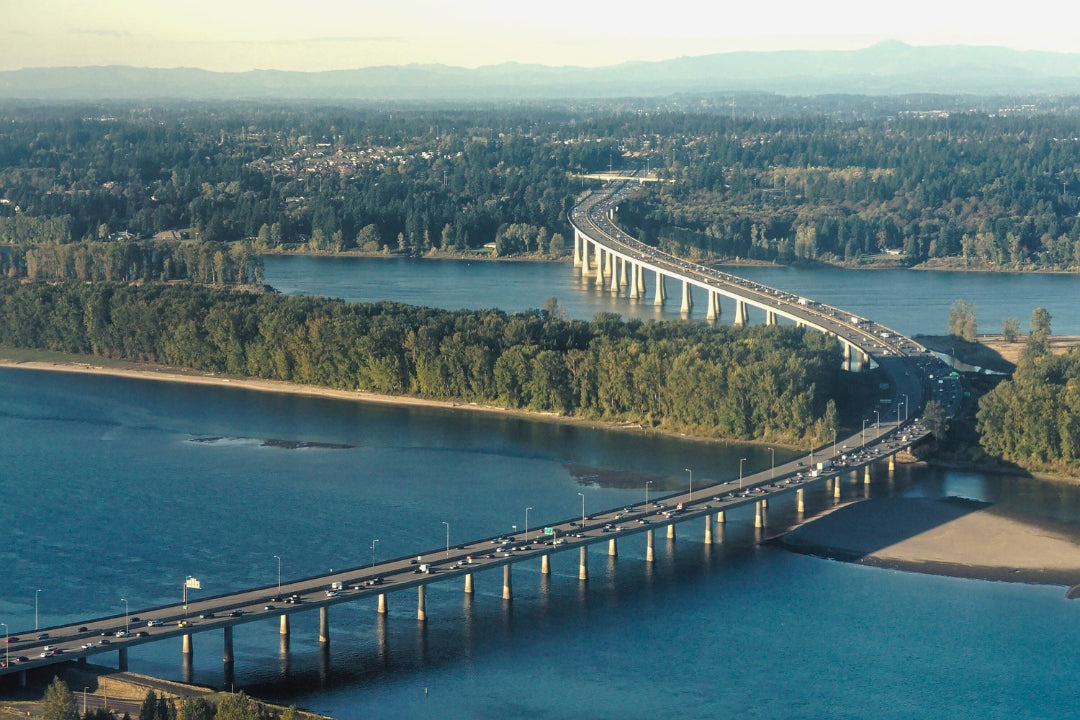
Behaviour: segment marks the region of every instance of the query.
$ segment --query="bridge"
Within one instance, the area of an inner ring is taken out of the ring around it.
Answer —
[[[718,529],[729,513],[752,505],[756,528],[766,528],[769,502],[792,495],[800,517],[805,511],[805,489],[813,483],[829,483],[838,499],[844,475],[869,484],[871,463],[886,461],[894,468],[894,455],[928,434],[913,411],[923,406],[925,387],[940,395],[950,391],[930,381],[931,374],[948,368],[912,341],[875,323],[809,300],[666,255],[635,240],[614,226],[611,213],[628,188],[614,183],[606,191],[590,194],[571,212],[575,233],[575,266],[596,278],[597,284],[637,301],[645,298],[644,272],[655,274],[655,302],[665,301],[665,279],[682,283],[683,309],[692,311],[691,286],[706,293],[709,319],[720,317],[719,297],[736,302],[735,323],[747,324],[747,305],[765,310],[767,323],[782,318],[838,337],[861,367],[873,362],[891,376],[895,421],[877,411],[863,419],[861,431],[811,450],[808,456],[744,476],[740,465],[739,477],[701,485],[663,498],[649,498],[647,483],[641,503],[589,513],[582,498],[582,515],[527,528],[513,536],[492,536],[446,546],[335,572],[174,604],[158,606],[31,631],[5,632],[5,645],[0,650],[0,676],[15,674],[22,685],[31,671],[115,652],[119,669],[126,670],[130,648],[179,637],[185,670],[191,671],[194,634],[220,632],[226,676],[232,675],[234,628],[251,623],[277,622],[283,650],[288,648],[291,617],[300,612],[319,612],[318,644],[330,646],[330,609],[341,603],[371,600],[379,615],[387,615],[390,594],[414,591],[417,622],[426,621],[426,588],[434,582],[460,581],[464,593],[472,593],[475,573],[502,569],[502,598],[509,603],[513,597],[512,567],[521,562],[540,562],[541,573],[549,576],[551,557],[558,553],[578,553],[579,582],[588,582],[589,547],[604,545],[608,556],[617,556],[619,541],[632,536],[645,535],[647,562],[654,562],[654,542],[657,531],[674,540],[677,526],[697,524],[706,544],[721,541]]]

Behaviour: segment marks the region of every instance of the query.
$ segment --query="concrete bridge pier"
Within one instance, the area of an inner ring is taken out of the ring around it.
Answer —
[[[287,641],[290,636],[290,620],[288,614],[281,614],[279,622],[279,633],[283,640]]]
[[[610,293],[618,293],[619,287],[617,268],[622,259],[616,257],[612,252],[607,253],[607,268],[606,266],[607,275],[610,281],[609,286]]]
[[[736,300],[736,308],[733,323],[734,327],[744,327],[749,324],[748,315],[748,310],[745,301],[740,300]]]
[[[682,295],[681,312],[687,314],[690,312],[693,306],[693,301],[690,287],[690,283],[684,280],[682,283]]]
[[[544,554],[541,558],[541,574],[546,576],[550,574],[550,554]]]
[[[850,343],[845,341],[843,344],[843,360],[850,361],[852,354],[852,347]]]
[[[725,511],[717,511],[716,523],[722,524],[726,522]]]
[[[426,622],[426,585],[418,585],[418,597],[417,618],[418,622]]]
[[[760,528],[765,526],[765,513],[760,500],[755,503],[755,528]]]
[[[654,295],[654,305],[662,307],[666,299],[666,294],[665,279],[663,273],[657,269],[656,274],[656,287]]]
[[[870,466],[871,465],[867,464],[864,469],[864,484],[869,485],[871,482],[871,473]]]
[[[223,629],[223,654],[222,659],[224,664],[231,664],[234,662],[233,637],[233,630],[232,626],[225,626]],[[125,665],[126,663],[126,654],[125,656]]]
[[[581,267],[582,263],[582,248],[583,240],[579,231],[575,227],[574,236],[574,252],[573,267]]]
[[[646,555],[646,563],[652,563],[655,561],[654,538],[654,529],[649,529],[646,533],[647,542]]]
[[[772,326],[777,325],[777,317],[775,311],[771,310],[766,310],[766,325]]]
[[[123,672],[126,672],[128,669],[128,648],[120,648],[118,651],[118,669]]]
[[[585,546],[580,547],[579,566],[579,581],[587,581],[588,577],[587,560],[587,547]]]
[[[189,657],[193,655],[193,650],[192,637],[189,633],[182,636],[182,656]]]
[[[805,512],[805,493],[804,488],[797,488],[796,494],[797,512],[801,514]]]
[[[705,524],[704,535],[704,543],[708,545],[712,544],[713,540],[712,535],[712,521],[710,516],[706,515],[704,519]]]
[[[470,595],[474,593],[473,577],[472,573],[465,574],[464,587],[464,594]]]
[[[891,472],[895,471],[896,467],[895,458],[895,453],[889,455],[888,460],[888,470],[891,474]]]
[[[646,297],[645,270],[643,266],[637,265],[637,284],[638,295],[641,299]]]
[[[595,283],[598,288],[603,288],[605,279],[604,270],[604,261],[605,249],[599,244],[595,244],[595,251],[596,278]]]
[[[639,276],[642,270],[641,266],[635,263],[629,263],[631,268],[630,275],[630,281],[628,285],[629,294],[629,298],[633,299],[637,299],[641,296],[639,289],[640,280]]]
[[[502,596],[503,600],[508,601],[512,600],[513,595],[512,590],[512,575],[511,564],[503,565],[503,583]]]
[[[589,254],[590,250],[588,241],[583,235],[582,239],[581,268],[581,277],[584,278],[590,274],[589,259]]]
[[[328,645],[330,641],[330,631],[328,611],[328,607],[322,606],[319,611],[319,645]]]
[[[627,259],[625,258],[619,258],[620,272],[619,287],[625,287],[629,285],[628,278],[628,265],[632,268],[635,266]]]
[[[719,311],[720,307],[719,294],[708,290],[707,297],[707,315],[706,319],[712,321],[716,320],[720,313]]]
[[[618,557],[617,541],[614,537],[609,540],[608,551],[608,557]]]
[[[841,496],[841,476],[838,472],[834,479],[834,498],[838,500]]]
[[[385,593],[381,593],[378,597],[377,614],[384,616],[388,613],[388,608],[387,597]]]
[[[667,531],[666,535],[668,540],[676,540],[676,534],[675,527],[674,523],[670,523],[672,524],[667,525]]]

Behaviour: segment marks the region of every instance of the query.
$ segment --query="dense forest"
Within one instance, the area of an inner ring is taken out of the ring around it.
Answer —
[[[0,280],[0,345],[136,360],[202,371],[464,402],[476,402],[695,433],[704,436],[784,441],[825,440],[837,422],[833,396],[838,390],[841,361],[838,343],[819,333],[786,326],[757,326],[744,330],[682,322],[624,321],[605,313],[588,322],[564,318],[553,300],[545,310],[508,314],[498,311],[445,311],[389,303],[357,304],[328,299],[230,291],[189,283],[116,284],[112,283],[31,284]]]
[[[587,184],[581,173],[637,168],[671,182],[650,184],[620,209],[620,220],[631,232],[673,254],[707,261],[735,257],[787,262],[861,262],[884,257],[903,266],[923,263],[1001,268],[1073,268],[1080,265],[1080,139],[1075,132],[1079,104],[1068,98],[1030,100],[916,96],[891,98],[740,98],[739,111],[716,98],[628,103],[413,107],[217,104],[178,106],[15,106],[0,114],[0,269],[9,276],[77,277],[73,265],[53,257],[26,258],[30,246],[132,241],[246,243],[256,252],[290,248],[321,252],[352,250],[421,254],[436,250],[467,252],[492,244],[499,255],[565,253],[570,232],[564,214]]]

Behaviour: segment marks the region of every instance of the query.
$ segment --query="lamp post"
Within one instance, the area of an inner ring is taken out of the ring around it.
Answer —
[[[128,602],[125,598],[121,598],[121,600],[125,606],[125,633],[129,632],[129,607]]]
[[[39,602],[38,600],[41,589],[35,589],[35,630],[39,630],[39,615],[38,610],[39,606]]]
[[[908,414],[909,402],[907,394],[903,394],[904,402],[904,421],[906,422],[908,419]]]
[[[880,413],[878,410],[874,410],[875,416],[876,416],[875,425],[875,429],[879,428],[880,424]]]
[[[374,567],[376,562],[375,555],[375,547],[377,542],[378,544],[379,540],[378,538],[372,540],[371,547],[372,563],[372,567]]]
[[[654,481],[650,480],[645,482],[645,500],[644,509],[646,516],[648,513],[648,498],[649,486]]]
[[[87,702],[87,694],[88,686],[83,688],[82,694],[83,696],[83,715],[86,716]]]
[[[865,417],[862,421],[862,427],[860,435],[860,445],[865,445],[865,427],[867,420]]]
[[[446,557],[448,558],[449,554],[450,538],[450,527],[448,522],[442,521],[446,529]]]
[[[743,464],[747,458],[740,458],[739,475],[739,487],[741,491],[743,484]]]
[[[836,450],[837,432],[835,426],[832,430],[833,440],[833,452],[832,454],[834,461],[837,453]]]
[[[584,493],[579,492],[578,495],[581,496],[582,502],[582,529],[584,529],[586,516],[585,513],[585,498]]]
[[[0,625],[3,625],[5,629],[5,667],[10,667],[10,654],[9,631],[9,626],[5,623],[0,623]]]
[[[693,484],[692,480],[693,480],[692,470],[688,468],[684,469],[689,475],[689,500],[692,501],[693,499]]]
[[[775,478],[775,449],[770,446],[771,460],[771,467],[770,478],[771,480]]]
[[[900,405],[898,402],[897,407],[897,426],[899,429],[900,423],[901,425],[900,410]]]
[[[525,512],[524,539],[526,544],[528,543],[528,539],[529,527],[528,521],[529,511],[533,508],[529,507],[525,507]]]
[[[275,555],[273,556],[277,561],[277,596],[280,597],[281,595],[281,560],[280,556]]]

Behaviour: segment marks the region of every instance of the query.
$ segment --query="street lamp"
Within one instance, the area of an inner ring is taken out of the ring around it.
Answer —
[[[83,696],[83,714],[85,718],[87,706],[87,694],[88,686],[83,688],[82,694]]]
[[[903,394],[904,402],[904,421],[906,422],[908,419],[908,414],[909,402],[907,394]]]
[[[689,475],[689,500],[692,501],[693,497],[693,484],[692,480],[693,480],[692,470],[688,468],[684,469]]]
[[[649,486],[654,481],[649,480],[645,482],[645,502],[644,509],[646,516],[648,513],[648,496]]]
[[[372,563],[372,567],[374,567],[376,562],[375,557],[375,547],[377,542],[378,544],[379,540],[378,538],[372,540],[371,547]]]
[[[836,448],[837,432],[835,427],[832,428],[833,440],[833,459],[835,459],[837,453]]]
[[[35,630],[39,630],[39,617],[38,610],[39,604],[38,600],[41,589],[37,589],[35,592]]]
[[[529,511],[533,508],[529,507],[525,507],[525,513],[524,538],[526,545],[528,542],[528,536],[529,528],[528,519]]]
[[[129,607],[128,602],[125,598],[121,598],[121,600],[125,606],[125,633],[129,632]]]
[[[898,402],[897,407],[897,427],[899,428],[901,422],[900,415],[900,405]]]
[[[740,458],[739,483],[739,487],[741,491],[743,484],[743,464],[747,458]]]
[[[867,420],[865,417],[862,421],[862,427],[860,435],[860,445],[865,445],[865,427]]]
[[[281,560],[280,556],[275,555],[273,556],[277,561],[277,596],[280,597],[281,595]]]
[[[771,458],[771,467],[770,478],[771,480],[775,478],[775,449],[770,446]]]
[[[9,628],[7,624],[0,622],[0,625],[3,625],[5,629],[5,667],[10,667],[10,653],[9,632]]]
[[[875,429],[879,428],[880,424],[880,413],[878,410],[874,410],[875,416],[876,416],[875,425]]]
[[[586,516],[585,515],[585,498],[584,493],[579,492],[578,494],[582,499],[582,529],[584,529]]]
[[[442,521],[446,529],[446,557],[448,558],[449,554],[450,538],[450,527],[448,522]]]

